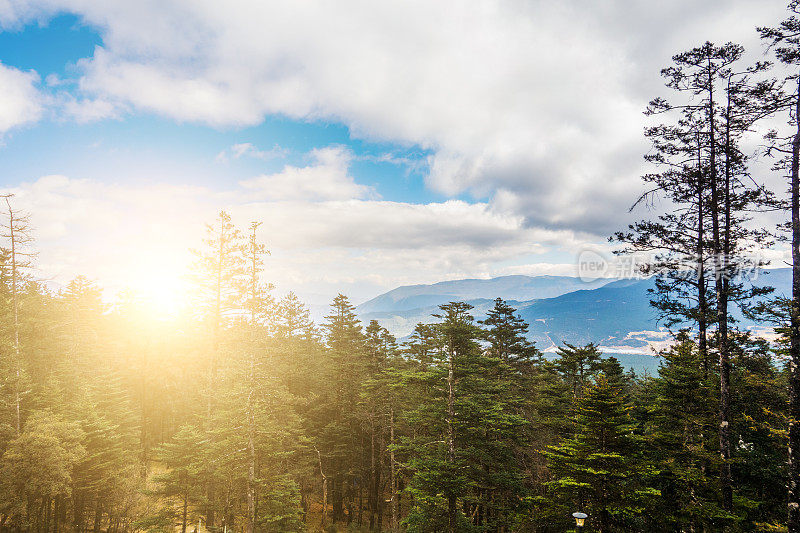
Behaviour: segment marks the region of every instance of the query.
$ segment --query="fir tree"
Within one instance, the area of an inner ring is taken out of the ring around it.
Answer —
[[[622,389],[601,374],[578,401],[575,436],[549,451],[550,465],[555,479],[548,484],[555,494],[569,501],[574,508],[584,509],[593,519],[596,528],[603,533],[642,528],[641,515],[652,505],[652,501],[660,492],[649,484],[656,470],[643,459],[641,440],[635,435],[630,405],[626,402]]]
[[[493,307],[488,311],[486,319],[480,322],[486,329],[486,339],[489,343],[489,354],[521,370],[529,370],[533,362],[541,355],[535,347],[526,337],[529,327],[522,318],[515,314],[516,310],[501,298],[497,298]]]
[[[798,70],[800,64],[800,4],[793,0],[788,5],[789,16],[776,27],[758,28],[761,35],[778,60],[789,69],[784,81],[788,91],[779,100],[776,107],[781,111],[789,129],[783,134],[773,130],[768,136],[773,142],[773,149],[769,152],[776,152],[781,156],[775,168],[785,172],[789,186],[788,198],[785,203],[789,219],[785,229],[790,232],[792,275],[792,291],[788,318],[789,354],[789,404],[787,510],[787,528],[790,533],[800,533],[800,74]]]
[[[330,372],[324,385],[324,398],[314,414],[317,424],[317,447],[321,450],[325,470],[331,481],[330,487],[333,521],[353,520],[353,508],[355,475],[359,468],[364,451],[362,447],[365,442],[357,411],[360,389],[364,379],[366,359],[365,338],[354,308],[345,295],[339,294],[334,300],[326,323],[329,364],[326,370]]]
[[[456,302],[440,306],[440,322],[435,328],[438,349],[423,356],[432,358],[429,365],[420,365],[409,377],[419,394],[419,405],[403,415],[416,434],[405,439],[404,450],[409,456],[409,465],[413,473],[408,490],[416,503],[405,521],[410,531],[464,531],[471,526],[493,530],[510,529],[518,517],[519,503],[524,491],[522,480],[524,476],[516,460],[515,452],[521,446],[525,420],[521,415],[522,399],[508,377],[512,372],[500,358],[483,354],[478,341],[484,334],[475,324],[468,304]]]
[[[190,425],[183,425],[169,442],[162,445],[158,452],[159,458],[167,469],[165,473],[155,478],[159,485],[156,493],[161,497],[176,501],[179,508],[175,514],[181,527],[181,533],[186,533],[190,503],[199,501],[200,497],[199,493],[201,474],[205,460],[204,455],[208,442],[203,433],[195,427]]]
[[[647,428],[648,439],[653,447],[652,459],[659,465],[658,485],[662,494],[660,510],[662,520],[689,529],[711,528],[732,517],[718,505],[716,482],[705,474],[719,463],[717,447],[711,437],[714,433],[714,391],[711,379],[706,373],[702,356],[696,344],[685,331],[678,336],[676,345],[661,353],[662,363],[655,384],[656,397],[648,409],[653,413]],[[663,450],[672,450],[664,455]]]
[[[601,368],[601,354],[593,343],[579,347],[565,342],[564,346],[558,348],[556,352],[558,357],[554,362],[554,366],[571,388],[573,400],[579,398],[587,383]]]

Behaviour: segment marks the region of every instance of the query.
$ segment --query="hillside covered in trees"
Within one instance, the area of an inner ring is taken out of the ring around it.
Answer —
[[[325,324],[313,325],[304,306],[292,295],[273,302],[262,279],[262,249],[254,240],[241,239],[224,214],[209,228],[208,246],[197,253],[198,319],[154,321],[131,294],[107,305],[98,286],[81,277],[55,295],[30,279],[20,283],[15,329],[12,279],[3,277],[4,338],[1,508],[4,528],[43,531],[172,531],[216,530],[299,531],[329,527],[421,531],[472,530],[564,530],[579,507],[598,520],[638,530],[670,520],[713,526],[728,522],[747,527],[778,521],[783,507],[786,380],[766,342],[736,336],[732,433],[737,436],[736,507],[728,514],[718,503],[716,476],[702,474],[718,465],[715,435],[716,371],[703,369],[696,342],[684,334],[665,356],[659,378],[627,375],[613,358],[601,359],[594,346],[566,346],[549,362],[524,336],[527,325],[500,299],[482,323],[474,322],[467,303],[442,304],[436,324],[421,325],[402,347],[377,323],[359,324],[347,297],[337,296]]]
[[[83,276],[56,291],[35,268],[35,213],[18,213],[13,195],[6,195],[0,278],[0,531],[242,533],[292,531],[557,532],[574,528],[573,512],[586,512],[590,531],[800,531],[800,138],[800,7],[793,1],[787,19],[773,28],[759,28],[767,55],[749,64],[741,45],[705,43],[677,55],[663,71],[666,93],[653,99],[645,112],[654,122],[644,133],[651,145],[642,196],[633,208],[645,218],[611,237],[621,256],[636,257],[636,273],[652,281],[646,298],[635,309],[654,312],[672,337],[656,376],[627,373],[614,357],[602,357],[596,343],[561,344],[554,358],[546,358],[529,338],[530,326],[510,303],[498,297],[478,320],[466,301],[443,303],[401,343],[375,320],[362,324],[351,301],[340,293],[322,323],[312,323],[307,307],[293,294],[273,296],[268,246],[258,239],[259,222],[239,228],[224,210],[208,224],[203,241],[194,244],[190,302],[185,313],[162,320],[132,291],[113,296]],[[760,251],[791,245],[792,295],[779,296],[747,276],[766,266]],[[769,339],[757,337],[741,326],[744,319],[775,331]],[[767,190],[761,172],[787,177],[785,189]],[[405,304],[413,311],[431,302],[412,293]],[[583,308],[592,304],[576,298],[559,300]],[[780,218],[776,227],[765,227],[766,215]],[[387,302],[373,301],[373,313]]]

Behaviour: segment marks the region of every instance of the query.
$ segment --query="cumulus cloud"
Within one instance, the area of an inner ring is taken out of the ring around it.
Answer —
[[[204,226],[223,207],[242,228],[255,219],[262,222],[260,237],[273,252],[268,265],[269,277],[281,287],[307,293],[349,287],[365,297],[400,283],[426,282],[461,276],[482,276],[506,272],[505,262],[525,256],[536,256],[549,250],[576,247],[584,237],[573,232],[525,228],[520,216],[498,214],[487,204],[452,200],[422,205],[371,199],[358,189],[347,189],[354,183],[346,174],[346,152],[339,147],[316,151],[308,167],[287,169],[256,184],[246,182],[226,190],[166,184],[110,183],[51,174],[3,191],[15,193],[16,207],[31,213],[37,239],[40,273],[62,284],[77,274],[89,275],[114,292],[140,277],[176,276],[191,265],[190,247],[199,246]],[[347,177],[344,188],[310,199],[306,193],[296,198],[290,191],[306,171],[315,177],[306,183],[326,182],[321,174],[330,173],[330,184]],[[253,194],[265,186],[283,195]]]
[[[359,199],[378,196],[372,187],[359,184],[347,173],[354,154],[345,147],[328,147],[315,149],[309,154],[314,163],[305,167],[286,166],[282,172],[241,181],[240,185],[249,191],[252,199],[281,201],[291,200],[309,202],[324,200],[340,200]]]
[[[4,65],[0,63],[0,100],[0,135],[14,127],[37,121],[43,113],[44,101],[36,86],[39,81],[38,75],[32,71],[23,71]]]
[[[120,117],[120,107],[109,101],[101,98],[93,99],[82,98],[80,99],[66,93],[62,93],[60,105],[65,117],[71,119],[80,124],[84,124],[100,120]]]
[[[772,24],[781,18],[785,1],[716,0],[705,2],[678,0],[653,6],[652,2],[496,1],[473,4],[453,1],[319,2],[197,1],[5,0],[0,6],[0,21],[5,25],[63,10],[75,12],[102,30],[104,44],[80,64],[82,91],[91,98],[215,126],[253,126],[272,113],[293,118],[333,120],[347,124],[354,136],[417,145],[430,152],[428,186],[447,195],[469,194],[524,217],[526,225],[590,230],[602,235],[613,229],[636,194],[644,144],[641,137],[644,102],[662,92],[658,72],[674,53],[708,40],[739,40],[756,49],[755,24]]]

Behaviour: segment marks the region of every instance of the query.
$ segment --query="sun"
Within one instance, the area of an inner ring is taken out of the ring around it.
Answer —
[[[165,277],[154,277],[150,279],[150,283],[140,290],[144,304],[153,313],[153,317],[162,320],[177,318],[186,306],[185,294],[181,289],[180,279],[169,278]]]
[[[145,312],[150,319],[161,321],[172,321],[180,317],[188,308],[188,292],[185,277],[178,269],[159,267],[155,265],[143,264],[131,269],[131,275],[125,284],[126,288],[135,298],[139,307]]]

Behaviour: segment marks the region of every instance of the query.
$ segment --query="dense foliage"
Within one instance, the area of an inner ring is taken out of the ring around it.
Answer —
[[[573,511],[588,512],[588,528],[600,531],[787,531],[800,529],[800,425],[800,176],[800,79],[795,72],[772,80],[767,62],[744,66],[741,46],[706,43],[679,55],[662,73],[674,98],[655,97],[646,111],[664,122],[645,131],[654,149],[645,157],[655,170],[643,177],[649,188],[641,202],[659,197],[669,208],[614,235],[628,253],[651,253],[641,269],[657,278],[651,302],[673,333],[656,376],[636,376],[594,344],[561,346],[546,356],[526,338],[528,327],[509,303],[498,298],[484,320],[476,320],[468,303],[451,301],[400,343],[376,321],[362,325],[348,297],[337,295],[324,322],[317,325],[294,293],[276,300],[269,279],[266,246],[257,240],[257,222],[242,232],[224,211],[207,227],[191,273],[193,300],[182,315],[159,321],[132,292],[111,297],[83,276],[56,292],[31,275],[34,251],[28,216],[17,214],[9,197],[0,265],[0,531],[132,531],[229,532],[384,530],[416,532],[559,532],[574,527]],[[766,289],[750,287],[742,274],[763,264],[751,254],[782,235],[750,223],[755,211],[790,211],[795,274],[793,298],[769,301]],[[758,121],[781,116],[791,132],[769,131],[768,155],[778,154],[775,169],[790,174],[790,199],[761,187],[744,147]],[[795,3],[786,22],[759,30],[785,68],[796,68],[800,54],[800,24]],[[737,328],[733,307],[778,327],[772,344]]]
[[[658,529],[664,523],[715,529],[725,522],[746,531],[779,521],[783,496],[785,377],[763,344],[737,339],[732,378],[739,392],[734,407],[736,509],[728,514],[718,504],[718,477],[709,474],[719,462],[714,429],[714,375],[707,375],[695,342],[686,333],[665,353],[659,377],[626,374],[614,358],[602,358],[595,346],[565,346],[548,359],[525,339],[527,325],[499,298],[485,321],[475,322],[466,303],[447,303],[431,324],[422,325],[401,345],[378,323],[360,324],[348,299],[338,295],[322,328],[310,323],[307,309],[291,294],[276,302],[264,295],[259,314],[234,302],[249,302],[246,283],[228,294],[229,308],[214,328],[214,305],[197,307],[211,311],[163,322],[150,319],[131,295],[110,306],[93,283],[80,277],[58,294],[28,279],[19,297],[21,375],[4,371],[1,409],[0,511],[3,528],[30,530],[159,531],[230,530],[295,531],[350,528],[420,531],[564,531],[574,510],[583,509],[606,530]],[[19,380],[22,426],[15,431],[16,389]],[[2,285],[4,315],[12,313],[8,284]],[[13,354],[13,344],[5,341],[3,354]]]

